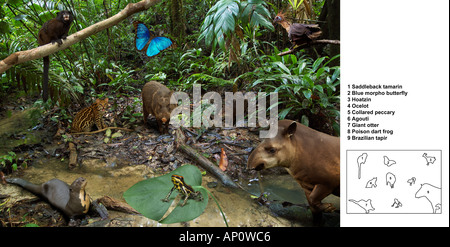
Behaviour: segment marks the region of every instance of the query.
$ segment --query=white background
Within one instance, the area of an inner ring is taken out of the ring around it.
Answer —
[[[448,178],[449,168],[449,1],[443,0],[420,1],[416,0],[381,0],[375,1],[341,0],[341,209],[341,226],[449,226],[449,182]],[[425,150],[442,150],[442,192],[443,196],[442,207],[442,214],[435,215],[425,214],[394,214],[358,215],[345,213],[346,186],[345,151],[354,149],[383,150]],[[348,84],[403,84],[408,96],[384,97],[385,101],[376,103],[376,107],[396,110],[395,117],[385,117],[386,121],[381,123],[385,128],[394,130],[394,135],[384,142],[370,141],[347,141],[347,118],[346,97]]]
[[[393,214],[404,213],[416,214],[418,213],[429,214],[433,213],[434,206],[424,197],[419,199],[415,197],[417,191],[421,188],[421,184],[427,183],[439,188],[442,187],[441,179],[442,175],[441,170],[441,155],[439,151],[425,150],[393,150],[362,151],[352,150],[346,153],[347,162],[346,166],[347,172],[347,198],[340,198],[346,201],[346,213],[365,213],[365,211],[353,202],[348,202],[349,198],[357,201],[371,199],[372,205],[375,209],[369,213],[395,213]],[[358,178],[358,169],[357,158],[363,153],[368,154],[365,164],[361,164],[361,178]],[[392,173],[395,178],[393,189],[387,182],[386,174]],[[377,178],[376,188],[366,188],[367,182],[375,177]],[[434,162],[427,165],[427,161],[423,156],[424,153],[437,159]],[[397,163],[390,166],[385,165],[384,160],[384,155]],[[401,202],[402,206],[397,208],[392,206],[395,198]],[[413,176],[416,180],[414,184],[407,183]],[[438,199],[442,196],[439,192]]]

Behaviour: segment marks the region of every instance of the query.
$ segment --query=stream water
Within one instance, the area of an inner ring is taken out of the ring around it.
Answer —
[[[231,189],[220,185],[215,178],[209,174],[203,175],[202,186],[206,188],[215,196],[223,210],[229,226],[312,226],[312,215],[306,207],[307,202],[303,191],[289,174],[272,174],[266,171],[262,177],[262,183],[269,203],[264,206],[259,204],[254,198],[260,196],[260,187],[258,179],[254,178],[249,181],[240,181],[241,185],[245,190],[239,189]],[[67,158],[56,157],[50,155],[38,154],[33,156],[32,165],[20,172],[21,178],[37,184],[56,178],[64,181],[69,184],[80,176],[88,180],[86,190],[94,200],[104,196],[109,196],[121,201],[125,202],[122,196],[125,191],[139,181],[161,175],[157,173],[147,165],[130,165],[130,162],[116,162],[117,158],[112,153],[110,157],[105,157],[101,159],[91,158],[84,158],[81,165],[69,171]],[[90,222],[87,226],[225,226],[223,218],[214,200],[210,199],[208,205],[202,215],[189,222],[164,225],[140,215],[133,215],[110,210],[108,220]],[[9,200],[0,207],[11,207],[25,198],[34,198],[32,194],[14,185],[0,185],[0,195],[9,195]],[[339,214],[335,213],[327,217],[328,226],[339,226]],[[330,202],[339,210],[339,197],[329,196],[323,201]],[[32,136],[42,135],[44,131],[32,131],[32,129],[26,129],[22,131]],[[1,138],[3,153],[7,150],[11,150],[6,140],[11,138]],[[52,149],[51,144],[43,146],[44,151]],[[11,131],[3,128],[2,133],[7,133]],[[10,124],[11,119],[3,119]],[[19,175],[13,172],[12,177]],[[217,184],[217,186],[207,186],[212,184]],[[24,137],[25,141],[31,139]],[[4,127],[8,124],[0,124]]]
[[[126,190],[139,181],[162,174],[155,174],[145,165],[124,166],[120,167],[108,165],[108,163],[98,159],[91,159],[83,162],[81,166],[72,170],[67,170],[67,163],[57,158],[43,158],[37,161],[24,173],[23,178],[34,183],[40,183],[56,177],[70,184],[74,180],[81,176],[87,179],[88,183],[86,187],[87,191],[94,200],[106,195],[124,201],[122,195]],[[226,217],[229,226],[310,226],[312,217],[305,207],[299,206],[295,208],[291,207],[288,213],[278,208],[282,204],[270,204],[269,208],[260,205],[249,196],[253,194],[259,196],[260,192],[258,182],[254,181],[243,186],[250,194],[240,189],[231,190],[218,184],[215,188],[208,188],[208,183],[217,181],[214,177],[207,175],[203,178],[203,186],[209,189],[219,202]],[[202,215],[190,222],[164,225],[139,215],[133,215],[111,211],[109,220],[94,224],[92,226],[225,226],[223,219],[215,203],[211,199],[205,211]],[[264,189],[270,200],[286,201],[295,204],[301,204],[306,205],[306,199],[300,186],[288,175],[264,175],[263,179]],[[0,194],[18,194],[17,200],[32,195],[13,185],[0,186]],[[331,202],[339,208],[339,198],[331,196],[325,200]],[[277,216],[289,216],[286,218]],[[276,212],[271,211],[270,208]]]

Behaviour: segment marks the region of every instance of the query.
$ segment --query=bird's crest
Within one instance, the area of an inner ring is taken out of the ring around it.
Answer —
[[[285,20],[285,13],[282,11],[280,11],[274,19],[273,22],[280,22]]]

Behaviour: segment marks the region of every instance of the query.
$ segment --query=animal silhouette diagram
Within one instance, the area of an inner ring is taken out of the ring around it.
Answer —
[[[395,197],[394,202],[391,206],[392,207],[398,208],[403,206],[401,202],[396,198]]]
[[[394,188],[394,185],[396,181],[396,178],[394,174],[389,172],[386,175],[386,185],[390,185],[391,188]]]
[[[374,177],[374,178],[368,181],[365,188],[376,188],[377,186],[376,181],[377,183],[377,177]]]
[[[373,150],[357,149],[357,150],[346,150],[347,158],[346,167],[347,192],[345,201],[347,213],[351,214],[353,213],[362,215],[371,214],[429,214],[444,214],[446,209],[443,184],[443,159],[442,150],[425,149],[419,150],[405,150],[385,149]]]
[[[414,183],[415,184],[416,179],[417,178],[413,177],[407,180],[407,183],[409,183],[411,187]]]
[[[397,161],[391,160],[386,156],[382,157],[384,158],[384,164],[389,167],[397,163],[395,162]]]
[[[349,199],[349,201],[354,203],[364,209],[366,214],[367,214],[371,211],[374,211],[375,209],[372,205],[372,201],[371,199],[365,200],[362,199],[358,201],[351,199]]]
[[[433,211],[433,213],[440,213],[441,205],[441,188],[439,188],[430,184],[426,183],[423,184],[422,183],[420,189],[416,192],[415,196],[416,198],[420,198],[425,197],[430,203],[432,207]]]
[[[426,159],[427,163],[426,165],[428,166],[430,163],[433,164],[434,164],[434,163],[436,160],[436,158],[432,156],[427,156],[427,153],[424,153],[422,157],[424,157]]]
[[[361,165],[365,163],[367,159],[368,155],[367,153],[364,153],[357,158],[358,170],[358,179],[362,178],[361,177]]]

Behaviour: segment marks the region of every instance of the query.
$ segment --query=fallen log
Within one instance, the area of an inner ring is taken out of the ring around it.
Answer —
[[[102,204],[108,209],[131,214],[141,214],[138,212],[126,203],[119,201],[118,200],[108,196],[104,196],[98,199],[97,198],[97,203],[101,203]]]
[[[74,144],[71,142],[69,142],[69,149],[70,153],[69,158],[69,169],[74,169],[77,165],[77,152],[75,144]]]
[[[237,184],[225,173],[216,165],[211,162],[195,149],[185,144],[185,137],[180,127],[176,131],[176,138],[175,140],[177,148],[182,151],[194,160],[204,169],[211,173],[220,180],[223,185],[235,188],[241,187]]]
[[[108,129],[114,129],[126,131],[133,131],[133,130],[125,128],[119,127],[106,127],[108,128],[104,128],[99,130],[88,132],[79,132],[69,133],[72,135],[90,134],[93,134],[105,131]]]

